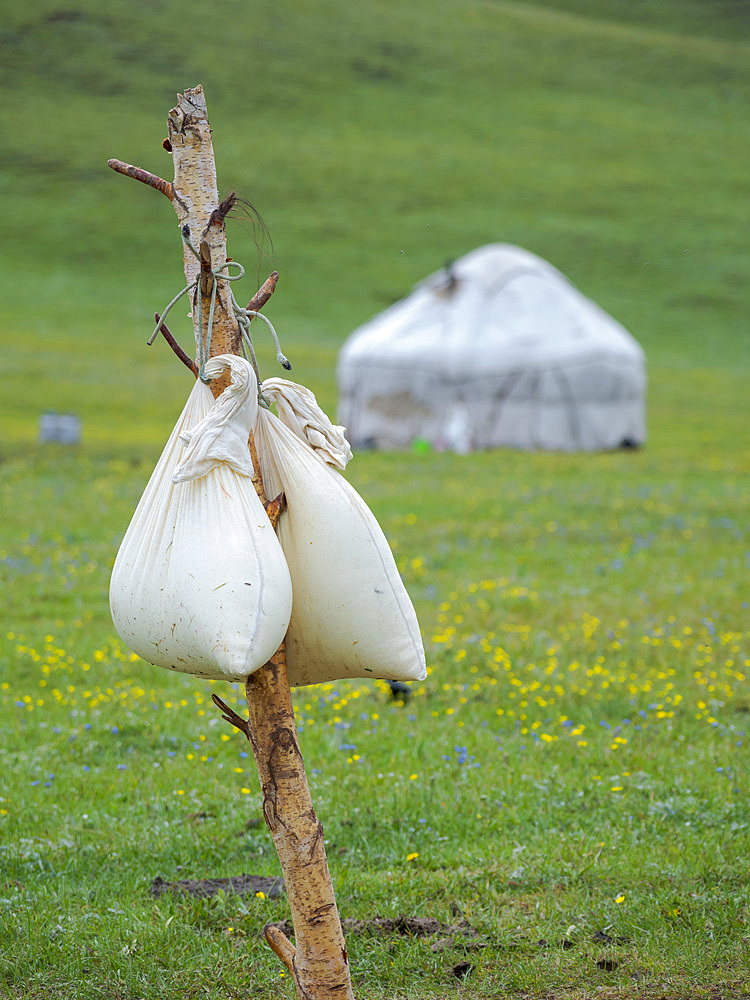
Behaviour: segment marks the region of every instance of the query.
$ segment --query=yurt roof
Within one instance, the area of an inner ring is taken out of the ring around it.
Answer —
[[[555,267],[527,250],[508,244],[494,243],[476,249],[418,283],[409,295],[357,329],[343,346],[339,364],[373,364],[384,368],[403,367],[450,371],[453,379],[478,378],[530,368],[538,371],[603,358],[643,363],[644,352],[628,331],[581,292]]]

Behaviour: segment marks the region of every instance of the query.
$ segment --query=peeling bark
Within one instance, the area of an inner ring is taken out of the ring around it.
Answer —
[[[250,717],[248,731],[258,768],[263,796],[263,812],[281,863],[290,904],[295,935],[294,946],[278,928],[266,928],[266,940],[294,976],[298,1000],[351,1000],[352,995],[347,952],[327,863],[322,826],[315,814],[297,738],[287,676],[285,650],[282,646],[266,667],[252,675],[246,680],[246,693]]]
[[[227,260],[225,223],[219,212],[219,199],[211,132],[203,89],[199,86],[178,96],[177,105],[170,111],[167,122],[174,168],[173,201],[183,238],[184,271],[187,284],[192,284],[200,275],[199,292],[202,301],[200,311],[194,296],[193,319],[197,356],[207,339],[212,286],[215,280],[210,273],[224,266]],[[219,280],[217,284],[213,326],[211,330],[209,355],[240,353],[241,333],[234,316],[228,282]],[[230,379],[228,374],[210,384],[215,396],[219,395]]]

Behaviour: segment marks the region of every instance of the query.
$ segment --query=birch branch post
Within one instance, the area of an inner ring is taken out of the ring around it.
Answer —
[[[243,732],[251,743],[260,779],[265,820],[271,832],[283,872],[294,925],[295,945],[273,926],[265,929],[266,940],[294,978],[298,1000],[353,1000],[347,952],[328,867],[322,828],[314,810],[296,734],[296,726],[287,674],[284,644],[268,663],[245,680],[249,720],[244,720],[214,696],[227,721]],[[225,204],[219,201],[211,133],[203,91],[201,86],[185,90],[168,116],[168,138],[163,145],[173,156],[174,183],[117,160],[108,161],[112,169],[146,183],[169,198],[177,214],[183,239],[185,283],[197,282],[192,313],[198,358],[209,343],[209,355],[240,352],[241,332],[233,311],[229,282],[215,276],[227,262]],[[264,494],[255,445],[251,437],[249,444],[256,472],[253,482],[274,524],[281,514],[279,500],[268,503]],[[278,276],[272,275],[252,300],[260,305],[271,296]],[[227,384],[228,376],[210,383],[216,397]],[[215,290],[213,326],[208,330],[210,304]]]

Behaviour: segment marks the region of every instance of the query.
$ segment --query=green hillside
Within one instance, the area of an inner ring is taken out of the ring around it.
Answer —
[[[172,210],[160,196],[107,170],[111,155],[170,176],[171,162],[160,146],[175,91],[202,82],[208,97],[222,191],[235,187],[258,207],[272,236],[257,251],[250,226],[235,223],[230,250],[249,269],[248,288],[275,266],[283,278],[271,309],[300,379],[310,381],[330,406],[335,398],[329,363],[348,332],[450,258],[493,239],[518,243],[547,258],[634,332],[649,353],[655,388],[662,375],[702,365],[718,371],[730,399],[732,379],[746,363],[745,283],[748,272],[746,170],[750,143],[744,121],[750,76],[746,7],[738,3],[597,4],[576,0],[549,5],[456,0],[435,9],[431,2],[343,4],[338,0],[215,4],[209,15],[199,3],[91,2],[67,7],[37,0],[5,12],[0,38],[0,78],[7,103],[0,180],[5,239],[0,252],[5,290],[0,308],[13,378],[5,404],[11,442],[30,441],[40,406],[79,410],[86,416],[90,441],[150,439],[149,414],[164,413],[154,394],[162,379],[180,398],[184,385],[162,346],[145,351],[151,318],[181,286],[180,252]],[[138,417],[125,429],[120,418],[138,400]],[[189,324],[175,320],[177,330],[190,341]]]

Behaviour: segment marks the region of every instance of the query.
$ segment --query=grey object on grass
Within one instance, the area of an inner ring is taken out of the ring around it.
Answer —
[[[81,419],[76,413],[60,413],[52,411],[46,411],[39,417],[39,424],[38,439],[39,443],[56,443],[68,445],[75,445],[81,442],[82,423]]]

